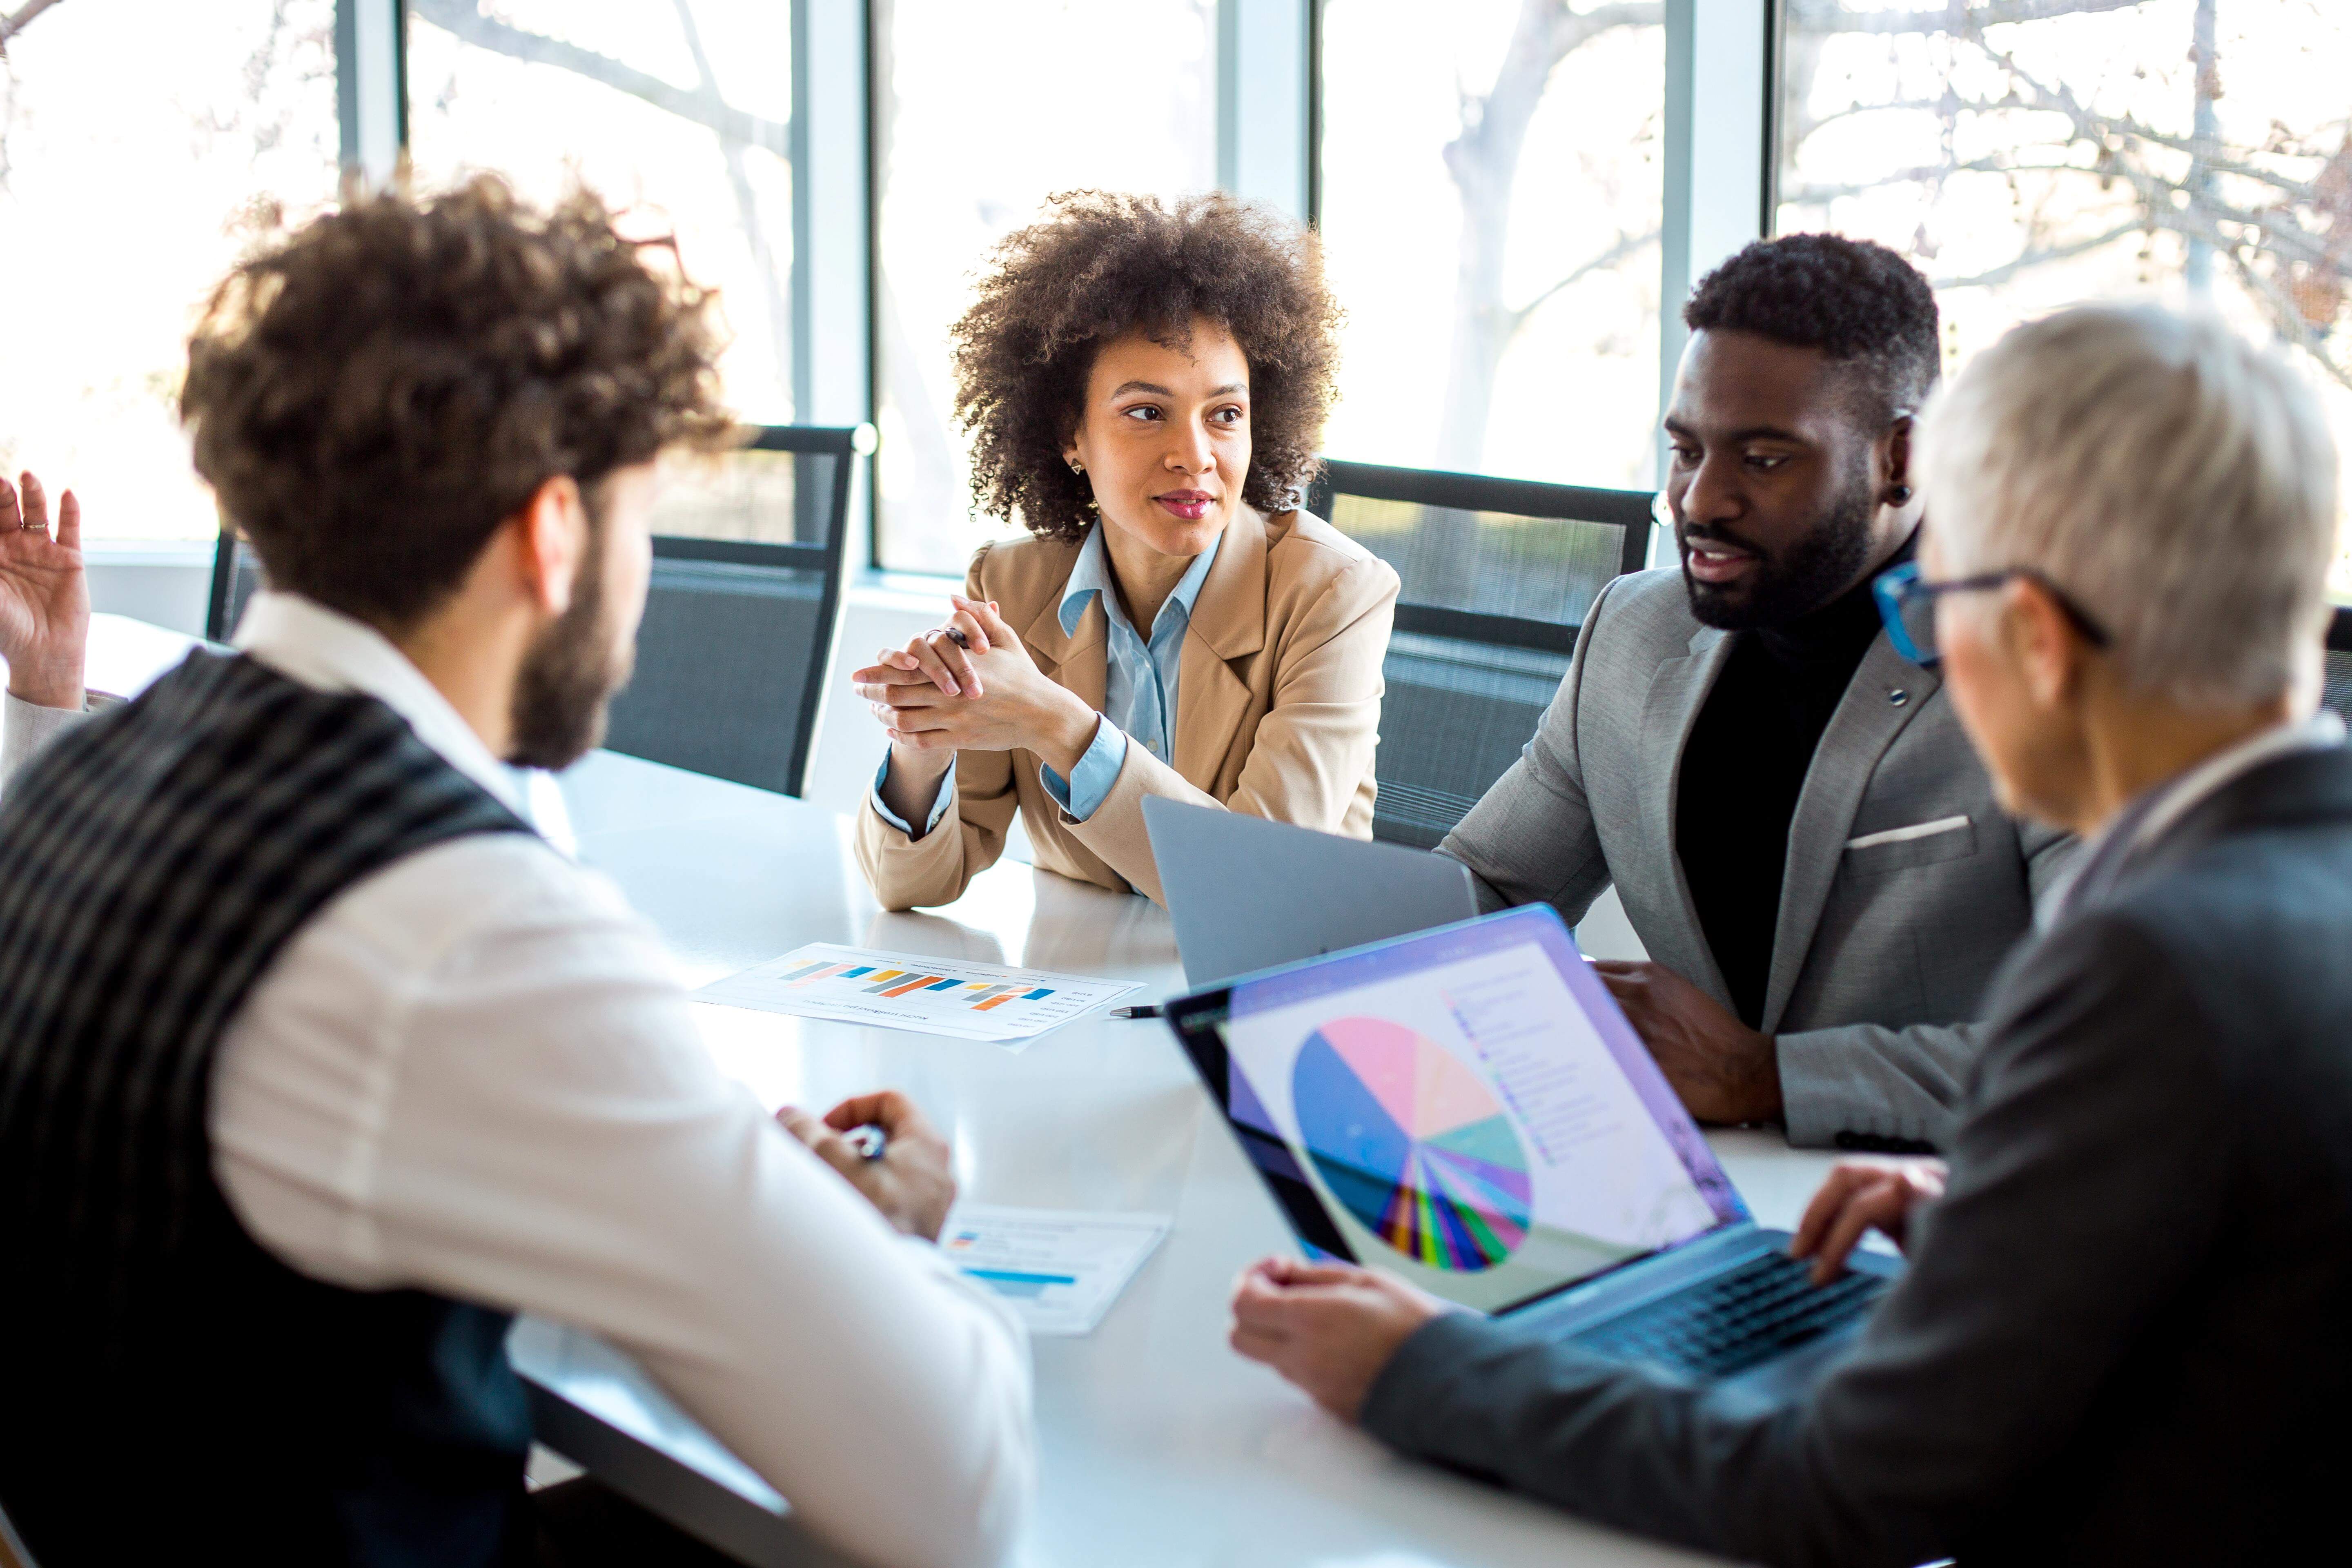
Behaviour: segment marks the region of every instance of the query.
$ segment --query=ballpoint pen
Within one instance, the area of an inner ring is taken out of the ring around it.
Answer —
[[[1163,1016],[1161,1007],[1154,1003],[1114,1007],[1108,1012],[1110,1017],[1121,1019],[1147,1019]]]

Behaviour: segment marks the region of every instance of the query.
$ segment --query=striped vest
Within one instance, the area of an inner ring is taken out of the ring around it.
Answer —
[[[207,1116],[215,1051],[253,987],[290,938],[337,893],[406,855],[463,835],[529,828],[415,737],[400,716],[373,698],[311,691],[249,659],[198,653],[137,700],[67,733],[15,779],[0,809],[0,1502],[44,1568],[224,1554],[246,1562],[486,1564],[504,1552],[530,1429],[525,1399],[503,1352],[506,1316],[419,1291],[350,1291],[299,1274],[267,1253],[241,1226],[215,1179]]]

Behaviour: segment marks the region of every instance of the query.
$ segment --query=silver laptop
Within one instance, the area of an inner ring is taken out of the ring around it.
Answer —
[[[1141,808],[1189,984],[1199,987],[1248,973],[1474,917],[1478,910],[1469,871],[1458,862],[1434,854],[1322,833],[1234,812],[1147,795]]]
[[[1900,1263],[1858,1251],[1841,1278],[1818,1287],[1787,1253],[1788,1234],[1758,1227],[1726,1173],[1553,909],[1538,904],[1211,987],[1169,1005],[1167,1017],[1250,1163],[1311,1257],[1359,1262],[1546,1337],[1682,1374],[1772,1385],[1811,1373],[1857,1331]]]

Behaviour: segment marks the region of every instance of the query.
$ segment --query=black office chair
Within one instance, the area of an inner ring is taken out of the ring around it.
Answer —
[[[847,512],[856,458],[874,448],[872,427],[761,426],[746,445],[678,483],[656,519],[652,581],[637,641],[635,676],[612,704],[606,746],[612,750],[790,795],[802,792],[838,614]]]
[[[798,795],[803,786],[838,611],[845,525],[855,459],[873,449],[872,427],[755,426],[744,446],[680,476],[654,520],[653,569],[631,683],[612,702],[605,746],[612,750],[784,794]],[[224,531],[215,555],[206,626],[208,638],[225,642],[263,578],[252,549]]]
[[[2352,725],[2352,606],[2340,605],[2335,609],[2326,637],[2323,700],[2324,705]]]
[[[1402,584],[1386,663],[1374,837],[1423,847],[1434,847],[1517,756],[1565,675],[1584,614],[1608,580],[1646,565],[1653,521],[1651,492],[1591,489],[1328,460],[1307,495],[1307,507],[1395,567]]]
[[[258,556],[225,527],[218,540],[210,586],[205,634],[207,640],[216,644],[226,642],[251,595],[263,585]]]

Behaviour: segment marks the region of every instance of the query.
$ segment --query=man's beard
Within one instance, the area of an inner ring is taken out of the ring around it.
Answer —
[[[1753,549],[1748,541],[1714,530],[1684,529],[1683,566],[1693,613],[1704,625],[1727,630],[1780,627],[1829,604],[1856,581],[1868,563],[1871,548],[1868,525],[1874,508],[1866,469],[1849,475],[1849,481],[1811,531],[1778,557],[1758,553],[1756,573],[1736,595],[1689,575],[1687,541],[1694,536]]]
[[[558,772],[602,742],[610,697],[627,681],[633,661],[631,649],[614,650],[604,588],[607,528],[591,508],[590,547],[575,577],[572,602],[538,637],[523,658],[512,702],[510,762],[521,765]]]

